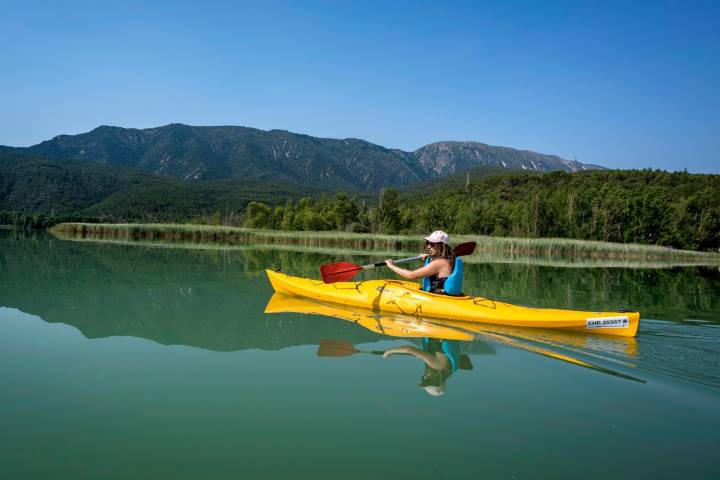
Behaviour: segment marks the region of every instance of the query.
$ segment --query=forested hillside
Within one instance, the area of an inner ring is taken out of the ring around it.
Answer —
[[[158,175],[123,167],[116,167],[80,160],[62,160],[34,157],[8,150],[0,150],[0,224],[11,224],[27,227],[42,227],[61,221],[79,220],[120,222],[127,221],[200,221],[213,222],[230,221],[244,210],[249,201],[256,200],[271,203],[320,195],[322,191],[287,182],[250,180],[204,181],[189,181]]]

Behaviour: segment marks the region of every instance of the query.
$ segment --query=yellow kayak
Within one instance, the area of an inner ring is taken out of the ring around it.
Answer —
[[[380,312],[509,326],[571,330],[597,334],[633,337],[637,335],[640,316],[638,312],[598,312],[526,307],[514,305],[476,296],[451,296],[435,294],[423,291],[418,283],[395,280],[373,280],[369,281],[326,283],[321,280],[296,277],[266,269],[269,280],[277,293],[310,298],[323,302],[358,307]]]

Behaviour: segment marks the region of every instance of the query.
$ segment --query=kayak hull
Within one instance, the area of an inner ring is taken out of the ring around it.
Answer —
[[[318,279],[301,278],[270,270],[265,270],[274,290],[278,293],[310,298],[324,302],[358,307],[380,312],[507,326],[571,330],[595,334],[633,337],[637,335],[640,316],[638,312],[603,312],[524,307],[475,296],[451,296],[435,294],[423,291],[418,283],[395,280],[374,280],[354,282],[340,282],[328,284]]]

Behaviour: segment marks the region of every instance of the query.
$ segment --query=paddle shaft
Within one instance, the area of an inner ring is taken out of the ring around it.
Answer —
[[[386,351],[380,350],[368,350],[354,349],[354,353],[359,353],[377,355],[383,355],[387,352]],[[413,355],[411,353],[401,352],[397,352],[392,355],[411,356]]]
[[[416,257],[411,257],[392,261],[396,264],[402,263],[406,263],[417,260],[421,260],[422,256],[414,256]],[[368,269],[387,266],[386,265],[385,261],[366,265],[359,267],[363,270]]]
[[[370,269],[386,266],[385,261],[361,266],[359,265],[352,268],[336,271],[331,274],[333,275],[338,275],[343,273],[360,271]],[[395,264],[401,263],[405,263],[421,259],[423,256],[416,256],[414,257],[406,258],[397,260],[393,260]]]
[[[363,353],[375,355],[382,355],[386,352],[385,351],[379,350],[359,350],[355,349],[360,353]],[[409,355],[411,354],[405,353],[397,353],[400,355]]]

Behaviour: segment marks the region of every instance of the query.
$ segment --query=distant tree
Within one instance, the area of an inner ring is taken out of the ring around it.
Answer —
[[[248,204],[246,208],[244,226],[248,228],[270,229],[273,225],[273,211],[268,205],[263,203],[253,201]]]
[[[396,189],[391,188],[381,190],[379,198],[379,203],[377,211],[377,225],[379,233],[394,234],[398,232],[400,228],[400,218],[398,193]]]
[[[329,220],[332,224],[333,228],[337,230],[345,230],[349,223],[358,222],[358,208],[354,201],[348,198],[347,194],[343,192],[338,192],[329,207],[328,216]]]

